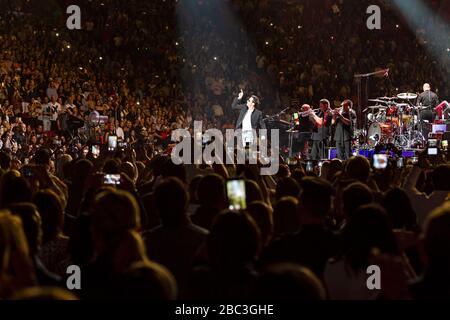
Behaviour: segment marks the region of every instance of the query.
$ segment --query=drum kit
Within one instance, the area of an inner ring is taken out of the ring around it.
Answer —
[[[416,100],[418,94],[410,93],[402,93],[394,97],[381,97],[368,100],[377,104],[376,105],[367,107],[363,112],[366,116],[367,123],[366,130],[362,130],[357,138],[357,143],[362,144],[366,143],[368,148],[374,148],[379,144],[393,144],[399,148],[422,148],[426,142],[421,130],[422,122],[420,118],[421,106],[415,106],[412,102]],[[365,147],[360,145],[359,147]]]

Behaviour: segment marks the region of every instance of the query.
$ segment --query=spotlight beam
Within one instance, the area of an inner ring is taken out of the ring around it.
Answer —
[[[391,0],[399,11],[404,17],[410,28],[414,31],[423,30],[425,40],[423,44],[426,49],[440,65],[444,65],[447,61],[449,53],[450,28],[448,24],[444,21],[426,5],[420,0]],[[442,69],[441,74],[448,79],[449,75]],[[445,38],[445,42],[441,40]]]

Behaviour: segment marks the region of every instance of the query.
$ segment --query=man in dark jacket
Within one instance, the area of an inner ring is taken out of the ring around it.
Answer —
[[[246,104],[239,104],[241,101],[244,94],[242,90],[241,90],[237,98],[235,98],[232,104],[232,110],[240,110],[240,112],[236,124],[236,129],[242,129],[242,140],[244,145],[248,143],[252,144],[254,141],[253,130],[266,129],[266,126],[263,120],[262,113],[261,111],[256,109],[259,105],[260,102],[258,97],[254,95],[249,97]]]

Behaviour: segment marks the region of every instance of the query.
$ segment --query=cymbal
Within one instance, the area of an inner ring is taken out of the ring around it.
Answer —
[[[377,99],[369,99],[368,101],[379,103],[383,103],[384,104],[388,102],[383,100]]]
[[[376,99],[383,100],[393,100],[397,98],[398,97],[388,97],[384,96],[386,97],[379,97]]]
[[[396,96],[400,99],[404,99],[409,100],[415,99],[419,96],[417,94],[411,93],[401,93]]]
[[[367,109],[384,109],[384,110],[388,108],[385,106],[375,105],[377,106],[368,106]]]

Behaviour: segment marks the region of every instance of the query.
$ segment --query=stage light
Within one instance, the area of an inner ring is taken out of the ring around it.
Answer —
[[[264,43],[267,45],[269,45],[269,42],[267,41]]]
[[[103,60],[102,55],[101,57],[100,55],[99,60]]]
[[[69,45],[67,45],[66,48],[69,49],[72,47]]]
[[[399,28],[399,25],[397,23],[396,28]]]
[[[218,58],[216,56],[213,58],[216,62]]]
[[[59,33],[56,33],[56,37],[59,37]]]
[[[175,45],[178,46],[180,44],[177,42],[175,42]]]
[[[297,26],[298,29],[302,29],[302,26],[300,25]]]

